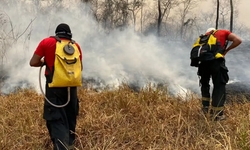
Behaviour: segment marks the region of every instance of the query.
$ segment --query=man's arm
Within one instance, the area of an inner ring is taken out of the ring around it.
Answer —
[[[227,52],[241,44],[242,40],[236,35],[234,33],[230,33],[232,34],[229,34],[227,40],[232,41],[231,45],[226,49],[224,54],[225,56]]]
[[[34,54],[31,59],[30,62],[30,66],[35,67],[39,67],[43,65],[44,61],[41,56],[40,56],[36,54]]]

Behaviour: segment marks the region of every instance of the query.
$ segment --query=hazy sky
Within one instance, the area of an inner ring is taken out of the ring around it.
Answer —
[[[237,4],[236,2],[234,5],[238,5],[237,6],[239,10],[239,17],[238,15],[240,22],[242,22],[243,23],[250,28],[250,7],[249,9],[250,4],[250,0],[238,0],[241,1]],[[211,5],[214,3],[210,2],[213,0],[209,0],[203,3],[205,3],[205,5]],[[203,5],[204,5],[204,4],[200,4]],[[208,6],[207,8],[209,8]]]
[[[241,0],[241,1],[238,7],[239,7],[239,19],[249,27],[250,27],[250,7],[249,9],[250,4],[250,0]]]

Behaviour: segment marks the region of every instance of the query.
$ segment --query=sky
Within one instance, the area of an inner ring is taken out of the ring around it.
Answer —
[[[241,1],[238,7],[239,7],[239,19],[244,23],[250,28],[250,7],[249,9],[250,4],[250,0],[241,0]]]
[[[68,11],[63,11],[59,12],[55,10],[51,9],[50,15],[41,15],[36,17],[27,31],[7,52],[4,67],[8,72],[8,78],[1,89],[1,93],[8,93],[13,91],[16,87],[20,87],[24,88],[31,85],[39,92],[39,68],[29,67],[29,61],[33,54],[39,42],[44,38],[54,34],[55,29],[58,24],[62,22],[66,22],[70,25],[74,40],[80,44],[83,54],[83,70],[84,84],[87,83],[95,88],[103,88],[107,86],[116,87],[122,83],[126,83],[131,86],[142,88],[150,84],[161,84],[168,87],[168,91],[177,95],[186,95],[189,90],[199,93],[199,79],[197,75],[197,68],[191,67],[189,57],[190,47],[185,46],[179,42],[168,42],[164,39],[160,39],[153,35],[143,36],[134,33],[133,29],[119,30],[113,30],[107,37],[102,28],[99,28],[92,16],[87,13],[87,7],[81,7],[81,9],[72,8],[72,14]],[[19,34],[26,29],[30,22],[35,17],[34,14],[24,12],[16,16],[16,9],[24,10],[20,7],[14,7],[14,10],[5,10],[11,20],[14,27],[14,33]],[[248,77],[241,74],[237,76],[237,80],[244,80]],[[232,66],[229,61],[229,67],[235,67],[242,64],[234,61]],[[44,77],[41,76],[42,83],[44,83]],[[236,80],[233,76],[230,80]],[[92,83],[86,81],[96,81]],[[230,59],[233,55],[229,54]],[[245,59],[239,56],[241,60]],[[229,73],[235,73],[233,71]],[[246,74],[250,74],[248,71]]]
[[[239,0],[239,1],[238,5],[237,3],[234,3],[235,6],[236,4],[239,10],[239,17],[238,15],[240,22],[241,22],[245,24],[246,26],[250,28],[250,10],[249,8],[250,4],[250,0]],[[207,1],[206,1],[202,3],[201,3],[201,7],[199,8],[204,8],[202,7],[203,5],[207,5],[209,6],[213,4],[211,1],[213,0],[209,0]],[[206,7],[209,8],[211,7]]]

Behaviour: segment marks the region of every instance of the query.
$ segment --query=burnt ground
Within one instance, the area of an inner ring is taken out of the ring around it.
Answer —
[[[246,82],[239,82],[231,83],[227,84],[226,88],[226,92],[227,96],[226,95],[227,101],[228,102],[233,102],[242,103],[248,101],[250,101],[250,81]]]
[[[228,83],[226,87],[227,91],[227,98],[229,101],[233,100],[238,101],[242,101],[246,100],[250,101],[250,41],[243,41],[241,45],[238,47],[229,52],[226,56],[226,64],[229,70],[229,76],[230,80],[235,82]]]

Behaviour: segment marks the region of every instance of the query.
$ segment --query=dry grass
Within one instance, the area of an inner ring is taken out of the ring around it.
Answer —
[[[236,99],[226,105],[226,110],[227,120],[219,122],[212,122],[208,120],[200,112],[200,104],[198,98],[192,98],[187,101],[172,97],[162,91],[149,88],[138,93],[132,91],[124,85],[117,90],[111,91],[96,92],[84,89],[79,89],[80,106],[80,112],[76,132],[77,138],[76,145],[77,149],[84,150],[187,150],[198,150],[202,149],[207,150],[250,150],[250,103],[246,102],[240,103],[235,102]],[[43,105],[43,97],[32,90],[20,90],[19,92],[8,95],[0,96],[1,105],[0,106],[0,150],[12,150],[16,149],[29,150],[43,150],[51,149],[51,144],[47,130],[45,126],[45,122],[42,117]]]

